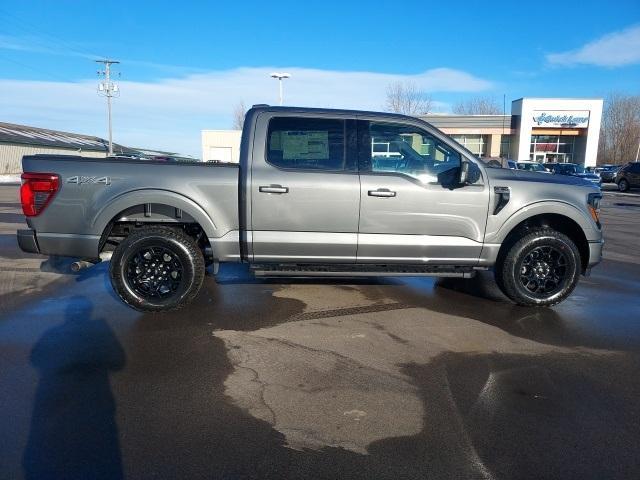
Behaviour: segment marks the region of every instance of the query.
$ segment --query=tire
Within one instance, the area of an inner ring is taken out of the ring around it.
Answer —
[[[577,284],[581,270],[581,263],[579,250],[573,241],[565,235],[552,229],[546,228],[541,228],[525,234],[511,246],[495,269],[496,277],[496,282],[505,295],[518,304],[524,306],[551,306],[559,303],[569,296]]]
[[[203,254],[194,239],[178,228],[158,226],[150,226],[141,228],[133,232],[120,243],[112,255],[109,272],[112,286],[123,302],[138,311],[153,312],[176,310],[188,304],[198,293],[202,285],[205,271]]]
[[[624,192],[628,191],[630,187],[628,182],[627,180],[623,178],[618,183],[618,187],[619,191]]]

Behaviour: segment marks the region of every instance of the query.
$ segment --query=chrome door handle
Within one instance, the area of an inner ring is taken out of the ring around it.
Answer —
[[[284,187],[280,185],[270,185],[268,186],[259,186],[259,192],[265,193],[269,193],[282,194],[288,193],[289,190],[288,187]]]
[[[394,197],[396,196],[396,192],[385,188],[380,188],[376,190],[369,190],[368,193],[369,196],[380,197],[389,198]]]

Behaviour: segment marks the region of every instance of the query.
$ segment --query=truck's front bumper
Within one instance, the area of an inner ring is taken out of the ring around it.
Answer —
[[[588,269],[596,265],[601,262],[602,256],[602,252],[604,244],[604,240],[593,242],[589,242],[589,260]]]
[[[17,238],[18,244],[21,250],[28,253],[40,253],[39,250],[36,238],[35,231],[30,229],[22,229],[17,231]]]

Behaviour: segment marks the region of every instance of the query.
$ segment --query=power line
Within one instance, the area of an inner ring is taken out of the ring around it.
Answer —
[[[36,26],[0,8],[0,15],[4,17],[5,22],[11,22],[21,30],[34,35],[30,40],[35,42],[46,53],[47,50],[51,50],[51,44],[64,52],[61,53],[71,54],[87,58],[102,57],[93,53],[84,51],[69,43],[61,38],[43,30],[40,26]],[[40,40],[48,42],[43,44]]]
[[[40,67],[35,67],[31,65],[21,62],[5,56],[0,54],[0,59],[1,59],[28,69],[48,76],[55,80],[59,81],[61,80],[65,82],[73,83],[75,81],[68,78],[55,73],[44,70]]]

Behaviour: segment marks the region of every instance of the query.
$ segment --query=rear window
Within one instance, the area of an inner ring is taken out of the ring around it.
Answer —
[[[277,117],[270,120],[268,132],[267,162],[279,168],[292,169],[334,171],[345,170],[345,121],[335,119],[322,119],[295,117]]]

